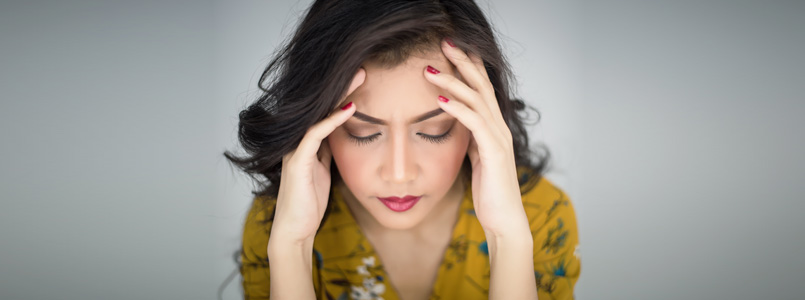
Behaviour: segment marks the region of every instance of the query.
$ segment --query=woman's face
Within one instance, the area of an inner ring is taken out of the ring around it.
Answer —
[[[422,57],[411,57],[404,63],[388,70],[371,64],[363,64],[367,74],[364,83],[351,94],[344,103],[353,101],[358,108],[353,116],[329,135],[327,139],[340,175],[354,197],[379,224],[389,229],[409,229],[420,223],[448,194],[455,194],[459,172],[468,148],[471,134],[457,119],[442,111],[436,102],[439,94],[454,100],[451,94],[427,81],[423,74],[425,68],[430,65],[445,73],[460,77],[442,52]],[[422,196],[414,206],[404,211],[398,206],[385,204],[380,198],[409,196]]]

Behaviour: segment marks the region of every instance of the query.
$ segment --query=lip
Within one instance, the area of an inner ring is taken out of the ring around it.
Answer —
[[[403,197],[402,198],[394,196],[390,197],[378,197],[379,199],[387,201],[396,202],[405,202],[417,199],[421,197],[422,196],[415,196],[407,195]]]
[[[412,196],[408,195],[402,198],[398,197],[378,197],[379,200],[391,210],[397,212],[403,212],[408,210],[412,208],[416,204],[417,204],[421,196]]]

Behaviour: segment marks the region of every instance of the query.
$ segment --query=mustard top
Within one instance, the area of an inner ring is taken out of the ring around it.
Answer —
[[[313,283],[318,299],[345,299],[400,300],[397,292],[390,282],[380,259],[356,222],[341,196],[335,184],[331,191],[331,204],[328,218],[323,221],[314,240],[313,261]],[[576,218],[572,203],[565,193],[543,177],[533,188],[522,196],[523,204],[529,221],[534,243],[534,265],[539,300],[573,299],[573,288],[580,274],[580,261]],[[453,230],[452,239],[443,256],[430,299],[488,299],[490,268],[485,234],[475,214],[472,198],[471,185],[467,185],[460,207],[459,217]],[[256,198],[249,212],[244,227],[240,269],[245,299],[269,299],[270,280],[267,246],[271,223],[265,218],[271,215],[276,199],[265,201],[268,205],[264,208]]]

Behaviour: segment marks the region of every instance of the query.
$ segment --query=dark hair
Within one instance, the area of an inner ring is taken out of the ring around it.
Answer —
[[[373,62],[385,67],[395,67],[411,56],[437,50],[442,37],[451,37],[457,47],[481,57],[492,84],[503,116],[512,134],[515,159],[518,170],[526,170],[520,179],[521,191],[525,192],[538,182],[547,164],[549,152],[543,145],[544,155],[534,163],[522,117],[519,113],[527,107],[523,101],[512,97],[510,90],[511,70],[497,44],[492,28],[476,3],[471,0],[421,0],[409,1],[391,0],[369,1],[343,0],[317,0],[312,5],[290,41],[274,57],[262,74],[258,85],[263,94],[239,114],[238,137],[247,155],[239,157],[227,151],[223,154],[229,161],[247,173],[258,186],[252,193],[258,196],[277,197],[280,182],[282,157],[297,147],[309,127],[325,118],[338,103],[355,73],[364,62]],[[472,177],[469,159],[465,158],[461,173],[465,180]],[[331,168],[333,183],[341,179],[334,162]],[[534,108],[538,122],[539,112]]]
[[[521,175],[519,179],[522,192],[528,191],[541,179],[550,156],[546,147],[542,146],[543,155],[534,161],[521,113],[528,107],[521,99],[512,98],[510,80],[512,72],[498,46],[492,28],[476,3],[471,0],[379,0],[369,1],[347,0],[317,0],[312,5],[290,41],[276,53],[262,74],[258,86],[264,93],[239,114],[238,138],[247,155],[239,157],[227,151],[223,154],[229,161],[247,173],[258,186],[253,192],[260,207],[265,208],[269,199],[276,199],[280,183],[282,157],[297,147],[309,127],[325,118],[338,103],[362,63],[371,62],[384,67],[394,67],[407,60],[410,56],[438,50],[442,38],[450,36],[458,48],[482,58],[505,122],[511,131],[516,164]],[[463,181],[472,178],[469,160],[466,156],[461,169]],[[341,180],[336,164],[331,163],[331,175],[334,183]],[[236,269],[219,289],[219,299],[226,283],[235,278]],[[239,255],[243,249],[239,249],[233,257],[240,267]],[[264,222],[273,220],[273,211]],[[537,119],[535,125],[539,120],[539,112],[535,109]]]

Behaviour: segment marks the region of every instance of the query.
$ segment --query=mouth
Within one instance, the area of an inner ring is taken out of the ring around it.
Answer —
[[[379,200],[391,210],[397,212],[402,212],[406,211],[410,209],[420,200],[421,196],[415,196],[407,195],[401,198],[399,197],[378,197]]]

